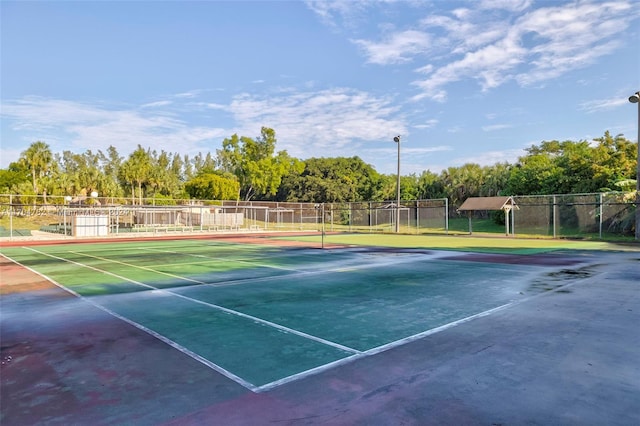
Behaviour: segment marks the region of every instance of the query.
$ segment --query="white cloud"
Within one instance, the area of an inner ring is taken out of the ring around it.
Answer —
[[[633,0],[545,2],[535,3],[531,0],[481,0],[468,3],[467,7],[451,9],[448,13],[433,13],[429,4],[422,3],[422,8],[412,3],[405,3],[419,10],[429,10],[428,15],[418,21],[415,28],[390,31],[396,24],[382,25],[387,30],[379,40],[359,38],[353,41],[364,53],[367,62],[383,65],[401,64],[415,62],[420,64],[414,70],[420,77],[412,83],[419,91],[414,100],[426,98],[442,102],[447,99],[446,87],[455,82],[472,79],[477,81],[483,91],[488,91],[513,80],[523,87],[539,84],[577,69],[585,67],[622,46],[622,40],[613,38],[624,33],[632,21],[640,16],[640,8],[634,7]],[[378,8],[390,2],[342,1],[309,1],[306,5],[324,20],[334,22],[339,17],[346,20],[368,9]],[[429,61],[424,61],[425,54],[430,54]]]
[[[483,131],[494,131],[506,129],[514,127],[512,126],[514,125],[506,124],[495,124],[493,125],[489,125],[481,127]]]
[[[145,104],[140,107],[144,108],[151,108],[167,106],[172,104],[172,102],[167,100],[163,100],[165,101],[157,101]]]
[[[433,156],[430,154],[441,152],[449,152],[455,149],[451,146],[447,145],[427,146],[411,146],[416,142],[410,141],[406,141],[407,143],[401,147],[401,174],[406,175],[414,173],[419,175],[424,171],[428,169],[433,170],[442,170],[427,164],[428,161],[432,161]],[[389,147],[372,149],[367,151],[368,154],[373,154],[374,157],[378,159],[379,165],[378,171],[382,173],[397,173],[397,145],[391,142]]]
[[[421,77],[412,83],[421,91],[413,100],[428,98],[441,102],[447,99],[446,87],[454,82],[475,79],[484,92],[513,80],[523,87],[538,84],[591,64],[622,46],[622,40],[613,38],[624,33],[632,21],[640,16],[640,10],[629,0],[602,2],[585,1],[561,3],[543,3],[535,10],[531,0],[484,0],[473,4],[475,9],[465,8],[451,10],[448,15],[431,14],[419,21],[420,30],[401,31],[386,35],[384,41],[376,42],[361,39],[357,41],[366,54],[368,63],[393,64],[417,61],[426,51],[433,55],[430,60],[414,69]]]
[[[380,98],[361,91],[346,89],[332,89],[313,92],[286,91],[264,95],[244,94],[234,97],[229,105],[206,102],[194,102],[189,98],[182,104],[174,103],[162,105],[159,101],[150,109],[147,103],[144,107],[115,108],[103,105],[36,97],[30,97],[2,103],[2,117],[10,128],[33,136],[33,140],[42,139],[49,143],[55,153],[67,150],[78,152],[116,147],[120,155],[128,155],[138,144],[153,149],[192,155],[198,152],[213,152],[223,139],[235,133],[244,136],[257,137],[262,126],[274,128],[279,142],[277,149],[287,149],[291,155],[301,158],[324,155],[328,156],[355,155],[375,143],[391,140],[395,134],[408,134],[407,126],[392,98]],[[222,127],[204,127],[189,122],[192,115],[219,111],[232,118]]]
[[[528,8],[532,4],[532,0],[482,0],[478,2],[478,7],[481,9],[501,9],[515,12],[522,11]]]
[[[177,98],[193,98],[199,96],[202,92],[202,90],[197,89],[189,91],[180,93],[173,95]]]
[[[450,151],[454,149],[450,146],[446,145],[439,145],[441,146],[418,147],[408,147],[402,148],[402,153],[405,154],[416,155],[437,152]]]
[[[397,63],[411,62],[413,56],[423,54],[427,52],[431,43],[429,35],[423,32],[411,30],[391,34],[387,39],[379,43],[363,40],[352,40],[365,52],[368,62],[383,65]]]
[[[21,129],[38,128],[48,128],[62,124],[67,124],[70,122],[94,122],[102,119],[103,115],[99,108],[71,101],[50,99],[40,97],[31,96],[12,102],[4,102],[2,105],[2,116],[16,120],[15,126]]]
[[[79,102],[35,97],[29,97],[15,101],[3,102],[1,115],[11,123],[11,128],[34,136],[34,140],[43,139],[51,145],[53,151],[71,150],[75,152],[91,149],[95,151],[113,146],[117,148],[121,155],[131,152],[139,144],[159,151],[163,150],[174,152],[178,148],[181,153],[194,153],[202,149],[202,145],[217,137],[225,136],[226,132],[222,129],[191,126],[163,111],[150,112],[144,108],[119,109]],[[45,139],[40,135],[48,135]]]
[[[425,123],[421,124],[417,124],[413,126],[414,128],[421,129],[426,129],[435,127],[439,122],[439,120],[435,119],[429,119],[431,120],[427,120]]]
[[[7,148],[3,146],[0,149],[0,168],[4,168],[8,167],[10,163],[17,161],[19,159],[20,155],[27,147],[23,148]]]
[[[455,159],[452,163],[456,166],[461,166],[470,163],[474,163],[483,166],[491,166],[500,163],[508,162],[513,164],[517,162],[518,158],[526,154],[524,149],[508,149],[510,150],[491,151],[478,154],[471,157],[462,157]]]
[[[580,109],[585,111],[588,113],[592,113],[605,110],[609,110],[620,106],[628,104],[628,97],[620,96],[615,98],[594,100],[582,102],[580,105]]]
[[[442,152],[451,151],[454,149],[450,146],[446,145],[441,145],[437,146],[418,147],[406,146],[401,146],[401,158],[405,156],[412,156],[410,157],[436,152]],[[371,149],[370,151],[374,152],[378,152],[385,153],[391,156],[395,159],[397,154],[397,145],[389,143],[390,147],[382,148]]]
[[[308,8],[314,12],[324,24],[334,28],[340,26],[345,27],[349,27],[353,25],[352,21],[360,19],[360,13],[370,7],[373,2],[365,0],[323,0],[317,1],[307,0],[305,2]]]
[[[607,3],[579,3],[575,5],[543,8],[538,9],[524,16],[517,22],[516,27],[521,36],[533,35],[537,44],[529,49],[530,69],[523,73],[519,73],[516,78],[523,86],[557,77],[567,72],[593,63],[597,58],[609,54],[620,46],[620,42],[609,38],[625,31],[634,17],[638,17],[638,11],[634,11],[631,4],[624,2],[609,2]]]
[[[264,126],[276,129],[280,148],[297,157],[306,158],[311,151],[322,152],[328,156],[336,155],[341,150],[355,151],[364,143],[390,140],[393,133],[407,134],[406,125],[402,119],[397,117],[398,109],[390,98],[377,98],[365,92],[340,88],[313,92],[292,93],[278,96],[261,96],[246,94],[236,96],[231,103],[230,110],[234,115],[239,126],[252,134],[259,134],[259,127]]]

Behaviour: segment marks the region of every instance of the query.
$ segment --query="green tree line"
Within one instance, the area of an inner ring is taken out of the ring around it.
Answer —
[[[7,169],[0,169],[0,192],[5,194],[40,195],[46,204],[48,196],[87,195],[94,191],[105,197],[127,197],[135,203],[142,203],[143,198],[168,199],[255,200],[312,202],[392,201],[396,196],[396,175],[381,174],[358,157],[335,157],[299,159],[292,157],[285,151],[276,151],[277,140],[274,129],[263,127],[260,136],[252,138],[235,134],[223,140],[222,145],[215,153],[198,154],[193,156],[154,150],[140,145],[125,158],[111,145],[105,152],[88,150],[80,154],[67,151],[55,154],[44,141],[35,141]],[[438,173],[428,170],[421,173],[401,176],[401,198],[405,200],[448,198],[454,206],[473,196],[563,194],[617,191],[631,191],[635,186],[637,154],[636,144],[621,135],[613,136],[607,131],[604,136],[590,141],[544,141],[528,148],[515,164],[502,163],[486,166],[470,163],[457,167],[450,167]]]

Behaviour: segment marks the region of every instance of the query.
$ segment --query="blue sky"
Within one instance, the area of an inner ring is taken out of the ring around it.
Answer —
[[[232,134],[257,138],[263,125],[276,131],[278,150],[285,149],[296,158],[358,156],[382,173],[395,173],[397,149],[392,137],[402,135],[402,174],[440,171],[472,162],[487,166],[503,161],[515,162],[525,148],[545,140],[591,140],[609,131],[636,141],[637,108],[626,99],[640,88],[640,1],[586,1],[482,0],[458,1],[204,1],[186,2],[150,1],[0,1],[1,28],[1,167],[8,167],[34,140],[46,141],[54,152],[97,150],[113,145],[123,157],[138,146],[184,154],[214,152]]]

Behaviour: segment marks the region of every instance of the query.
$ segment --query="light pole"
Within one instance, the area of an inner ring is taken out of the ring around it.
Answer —
[[[637,166],[635,207],[636,207],[635,220],[635,239],[640,241],[640,90],[628,98],[631,103],[638,103],[638,119],[637,125],[638,129],[637,142],[638,147],[637,152]]]
[[[399,234],[400,226],[400,140],[401,136],[399,135],[393,139],[397,144],[397,192],[396,215],[395,232]]]

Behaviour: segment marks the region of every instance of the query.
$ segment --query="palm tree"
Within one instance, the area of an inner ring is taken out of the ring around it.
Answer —
[[[132,201],[132,205],[136,205],[135,198],[135,193],[134,178],[132,168],[133,170],[133,166],[130,161],[126,161],[121,164],[118,173],[118,175],[124,186],[125,185],[130,186],[131,197]]]
[[[32,179],[32,184],[33,190],[36,195],[39,193],[40,181],[49,171],[53,163],[53,155],[48,144],[41,141],[36,141],[30,145],[28,149],[22,152],[20,160],[24,163],[30,172]],[[47,204],[46,195],[46,188],[43,191],[43,202]]]
[[[151,173],[152,167],[150,154],[139,145],[138,148],[132,153],[130,155],[128,159],[122,163],[120,173],[122,180],[130,184],[133,192],[134,184],[136,184],[138,190],[139,204],[142,205],[143,192],[142,191],[142,186],[148,183]]]

